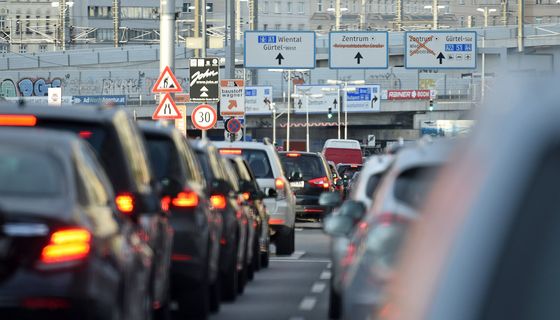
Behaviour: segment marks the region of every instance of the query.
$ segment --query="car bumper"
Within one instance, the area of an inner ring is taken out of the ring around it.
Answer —
[[[296,217],[301,219],[312,218],[323,218],[328,211],[328,208],[326,207],[321,206],[317,205],[297,205],[296,208]]]
[[[277,228],[274,226],[280,225],[288,227],[293,227],[295,222],[295,206],[286,199],[281,200],[269,199],[265,199],[265,204],[268,210],[270,216],[269,220],[269,224],[272,229]]]

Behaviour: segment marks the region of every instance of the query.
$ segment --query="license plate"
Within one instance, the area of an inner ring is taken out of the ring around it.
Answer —
[[[290,182],[290,186],[294,188],[303,188],[304,186],[304,181],[298,181],[296,182]]]

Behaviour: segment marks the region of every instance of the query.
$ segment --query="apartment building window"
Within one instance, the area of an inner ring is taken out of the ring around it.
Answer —
[[[292,24],[287,24],[287,30],[292,30]]]
[[[183,7],[182,11],[187,13],[191,13],[192,11],[192,9],[190,9],[191,5],[191,3],[189,2],[185,2],[184,4],[183,2]]]
[[[305,2],[303,1],[299,1],[297,4],[297,13],[302,14],[304,13]]]
[[[41,53],[46,52],[47,52],[47,45],[43,44],[39,45],[39,50]]]
[[[305,24],[299,24],[298,26],[298,30],[302,31],[303,30],[305,29]]]
[[[275,24],[275,30],[280,30],[281,28],[281,24]]]
[[[15,28],[16,33],[19,33],[21,29],[20,24],[21,24],[20,15],[17,15],[15,16],[16,18],[15,26],[16,30]]]
[[[213,3],[207,3],[206,6],[207,7],[206,10],[207,13],[213,13]]]
[[[3,54],[8,53],[8,45],[6,44],[0,44],[0,54]]]
[[[45,31],[48,35],[49,34],[51,33],[50,26],[50,16],[46,16],[45,19],[46,19],[45,26]]]
[[[317,0],[317,12],[322,12],[323,10],[323,4],[322,0]]]
[[[265,1],[263,2],[262,11],[264,13],[268,13],[269,11],[269,1]]]
[[[20,54],[24,54],[27,53],[27,45],[23,44],[21,44],[19,48],[19,52]]]
[[[541,17],[535,17],[535,23],[538,24],[542,24],[543,22],[543,18]]]
[[[288,13],[292,13],[293,11],[293,5],[291,1],[288,1],[287,4],[287,11]]]
[[[281,4],[283,4],[279,1],[275,1],[274,8],[274,13],[281,13]]]
[[[263,24],[263,30],[268,30],[268,24]]]
[[[25,26],[25,32],[26,34],[30,34],[32,33],[31,28],[31,17],[30,15],[26,15]]]

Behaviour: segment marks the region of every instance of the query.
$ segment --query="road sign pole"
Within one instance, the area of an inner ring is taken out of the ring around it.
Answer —
[[[348,102],[344,103],[344,117],[345,115],[344,124],[344,139],[347,139],[348,120],[347,115],[347,103]],[[345,81],[345,88],[344,93],[346,96],[347,98],[347,84]]]
[[[273,133],[272,131],[273,137],[273,145],[276,146],[276,109],[277,108],[273,107],[272,112],[273,120],[272,124],[273,128],[272,127]]]
[[[172,71],[174,70],[175,44],[175,12],[174,14],[175,6],[175,0],[166,0],[168,1],[161,0],[161,11],[162,9],[160,20],[160,72],[163,72],[166,67],[169,67]],[[160,101],[162,101],[165,95],[164,93],[160,93]]]
[[[309,98],[308,94],[305,94],[306,106],[306,150],[308,153],[310,149],[309,145],[310,143],[309,126]]]
[[[290,151],[290,129],[291,123],[290,125],[291,105],[291,70],[287,70],[288,76],[288,94],[287,115],[287,132],[286,134],[287,138],[286,147],[286,151]]]
[[[342,138],[341,137],[341,114],[340,110],[342,106],[342,100],[340,94],[340,87],[341,86],[337,85],[337,90],[338,106],[337,110],[338,116],[338,139]]]

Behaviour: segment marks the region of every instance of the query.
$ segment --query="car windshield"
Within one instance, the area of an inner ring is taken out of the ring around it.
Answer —
[[[299,172],[302,174],[302,178],[305,180],[327,176],[323,163],[320,157],[316,155],[294,154],[280,154],[280,158],[285,172],[289,175],[293,172]]]
[[[349,179],[353,177],[354,173],[355,173],[361,170],[361,166],[351,165],[342,165],[338,167],[337,170],[342,177],[346,176]]]
[[[406,170],[400,174],[396,181],[394,189],[395,197],[409,206],[415,209],[419,209],[427,195],[430,189],[430,186],[436,175],[439,170],[439,167],[432,166],[428,167],[419,167]]]
[[[51,197],[60,196],[64,190],[64,171],[61,165],[54,157],[38,151],[25,149],[18,147],[2,146],[0,149],[0,195],[4,196],[43,197]]]

